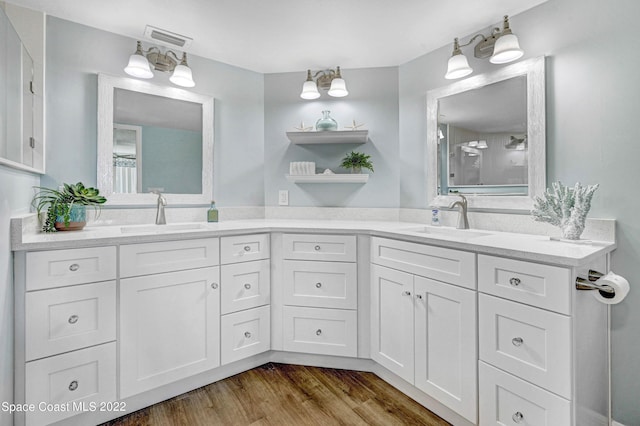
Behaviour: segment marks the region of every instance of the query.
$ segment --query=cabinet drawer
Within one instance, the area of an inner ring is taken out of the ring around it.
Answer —
[[[209,239],[203,239],[137,244],[120,246],[120,277],[127,277],[145,275],[182,270],[214,266],[219,265],[219,240],[214,237]]]
[[[480,291],[520,302],[569,315],[571,311],[571,290],[570,269],[546,265],[485,255],[478,255],[478,283]]]
[[[371,240],[371,262],[377,264],[422,276],[472,289],[476,289],[476,258],[474,253],[425,245],[374,237]]]
[[[221,237],[221,263],[225,264],[241,262],[245,262],[270,258],[270,241],[269,234],[257,234],[255,235],[247,235],[227,237]]]
[[[27,361],[115,340],[116,336],[116,291],[115,280],[103,283],[89,284],[27,293],[25,297],[26,359]]]
[[[356,237],[352,235],[327,235],[305,234],[283,234],[283,243],[284,259],[301,260],[310,260],[331,261],[356,262]]]
[[[116,247],[106,247],[30,252],[26,253],[26,290],[28,291],[101,281],[112,280],[116,278]]]
[[[571,425],[571,405],[569,401],[513,376],[490,366],[480,361],[479,370],[479,424],[485,426],[498,425],[502,426],[507,425],[548,426]]]
[[[221,321],[221,363],[225,364],[270,350],[270,306],[263,306],[261,307],[247,310],[222,316]]]
[[[270,266],[269,259],[251,262],[227,265],[221,266],[221,310],[223,314],[234,312],[263,305],[270,303]]]
[[[329,262],[297,261],[284,261],[283,269],[284,273],[284,303],[290,305],[333,308],[352,309],[357,309],[357,265],[353,263]]]
[[[26,425],[41,425],[53,423],[57,421],[81,413],[83,403],[88,408],[90,402],[100,403],[117,401],[116,394],[116,342],[105,344],[27,363],[25,374],[25,391],[26,403],[36,405],[36,411],[26,413]],[[69,404],[70,411],[37,410],[40,403],[50,404]],[[76,411],[72,410],[74,406],[80,408]]]
[[[480,359],[567,398],[571,396],[571,347],[570,318],[556,313],[481,294],[479,298],[479,347]]]
[[[284,332],[284,341],[283,346],[285,351],[299,352],[340,356],[357,357],[357,312],[352,310],[341,310],[285,306],[283,310]]]

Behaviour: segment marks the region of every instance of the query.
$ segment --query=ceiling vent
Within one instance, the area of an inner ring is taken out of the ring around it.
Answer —
[[[182,50],[187,50],[194,39],[185,36],[152,26],[147,25],[143,36],[148,39],[169,47],[178,47]]]

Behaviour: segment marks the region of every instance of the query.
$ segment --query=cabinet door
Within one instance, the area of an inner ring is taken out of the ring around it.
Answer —
[[[413,275],[372,264],[371,273],[372,278],[371,311],[371,356],[375,361],[410,383],[414,384],[414,340]]]
[[[477,418],[476,383],[477,364],[476,337],[476,292],[422,277],[415,276],[414,280],[415,292],[415,383],[417,387],[470,421],[475,424]]]
[[[120,283],[120,397],[124,398],[201,372],[216,367],[220,364],[220,349],[219,345],[220,321],[219,266],[199,269],[124,279]]]

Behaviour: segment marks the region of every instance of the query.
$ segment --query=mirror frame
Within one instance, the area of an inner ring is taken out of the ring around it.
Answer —
[[[427,91],[427,144],[426,155],[427,199],[430,206],[447,206],[458,198],[454,195],[438,195],[438,169],[437,165],[438,127],[438,100],[443,98],[520,76],[526,76],[527,110],[528,165],[528,194],[524,196],[502,196],[498,194],[465,195],[470,208],[481,209],[512,210],[529,210],[533,207],[534,197],[542,194],[546,187],[546,143],[545,76],[545,56],[510,64],[496,71],[471,77],[440,88]]]
[[[212,96],[204,95],[172,87],[159,86],[145,81],[99,74],[98,79],[98,134],[97,185],[100,192],[108,199],[107,205],[140,205],[155,204],[157,200],[157,195],[149,193],[114,193],[113,188],[113,127],[114,89],[121,89],[202,104],[202,194],[164,194],[169,204],[177,205],[209,204],[213,198],[213,157],[214,135],[214,100]]]

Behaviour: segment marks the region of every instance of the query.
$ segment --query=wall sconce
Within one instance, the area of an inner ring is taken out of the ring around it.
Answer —
[[[316,72],[312,78],[311,70],[308,70],[307,74],[307,78],[303,85],[303,88],[300,97],[304,99],[316,99],[320,97],[319,88],[326,90],[328,89],[328,95],[335,97],[344,97],[348,95],[345,82],[342,78],[339,65],[335,71],[332,69],[324,70]]]
[[[467,145],[470,147],[480,149],[487,149],[488,147],[486,140],[476,140],[472,141],[469,141]]]
[[[176,53],[170,50],[163,53],[158,47],[153,46],[147,50],[143,52],[141,42],[137,40],[137,47],[135,52],[130,56],[128,64],[124,71],[128,74],[134,77],[147,79],[155,76],[151,70],[151,64],[155,70],[166,72],[173,72],[170,78],[171,82],[179,86],[186,87],[194,87],[195,83],[192,77],[192,72],[187,63],[187,55],[184,51],[181,60]]]
[[[458,38],[454,38],[454,46],[452,55],[448,62],[448,67],[445,76],[446,79],[455,79],[463,77],[472,73],[473,69],[469,65],[467,59],[462,53],[461,48],[469,45],[479,38],[483,39],[475,45],[474,56],[477,58],[485,58],[490,57],[490,62],[496,64],[502,64],[514,61],[523,56],[524,52],[520,47],[517,37],[513,34],[509,26],[508,16],[504,15],[502,32],[498,27],[493,28],[491,34],[487,37],[481,34],[476,35],[466,44],[460,45]]]

